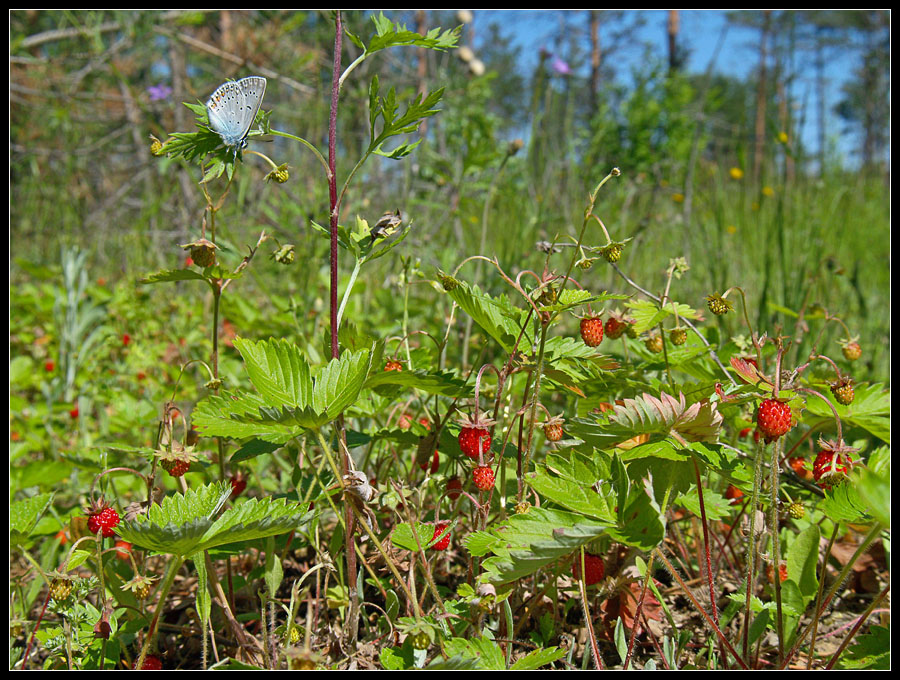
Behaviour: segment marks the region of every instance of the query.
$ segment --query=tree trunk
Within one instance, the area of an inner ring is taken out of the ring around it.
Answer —
[[[669,10],[668,15],[667,30],[668,52],[668,59],[669,71],[674,73],[679,67],[679,60],[677,40],[680,26],[680,20],[678,10]]]

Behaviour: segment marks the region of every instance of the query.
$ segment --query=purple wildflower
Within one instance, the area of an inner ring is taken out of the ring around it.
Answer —
[[[569,64],[559,57],[557,55],[553,60],[552,65],[553,71],[560,75],[569,75],[571,71]]]
[[[172,93],[172,89],[166,85],[155,85],[147,88],[147,92],[151,102],[166,100]]]

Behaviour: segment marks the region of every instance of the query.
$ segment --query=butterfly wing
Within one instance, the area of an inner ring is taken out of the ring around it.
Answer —
[[[210,128],[220,135],[225,145],[235,147],[245,145],[245,139],[258,113],[266,86],[266,79],[258,76],[252,76],[236,81],[230,81],[220,85],[206,103]]]

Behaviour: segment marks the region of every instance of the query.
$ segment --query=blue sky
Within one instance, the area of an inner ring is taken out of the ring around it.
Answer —
[[[476,42],[485,35],[487,24],[497,21],[507,35],[513,36],[522,49],[522,73],[532,73],[541,48],[553,52],[562,24],[567,23],[584,35],[587,28],[586,10],[476,10],[474,26]],[[726,10],[679,10],[681,38],[691,50],[687,67],[690,72],[702,73],[709,67],[726,22]],[[615,54],[606,53],[605,58],[619,60],[619,77],[624,77],[643,57],[647,44],[664,59],[666,52],[666,30],[668,10],[628,10],[643,17],[644,25],[638,32],[638,40]],[[758,31],[731,25],[713,66],[716,72],[744,78],[754,70],[758,62]],[[858,54],[853,59],[831,58],[826,68],[828,107],[826,128],[830,137],[837,137],[842,124],[832,110],[839,99],[841,85],[858,65]],[[814,75],[810,64],[808,71],[802,71],[793,93],[796,99],[806,103],[805,128],[800,131],[808,149],[818,148],[818,103],[815,96]],[[846,149],[850,140],[843,139],[840,147]]]

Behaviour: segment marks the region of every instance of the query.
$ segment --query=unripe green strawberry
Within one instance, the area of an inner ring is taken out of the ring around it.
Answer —
[[[682,345],[686,342],[687,338],[687,331],[681,328],[676,328],[671,330],[670,335],[670,340],[672,344],[677,346]]]
[[[603,341],[604,323],[601,317],[585,317],[580,322],[580,332],[582,339],[587,346],[592,347],[598,346]]]
[[[855,395],[852,380],[848,377],[843,377],[838,381],[831,384],[830,389],[835,399],[838,403],[846,406],[853,402]]]
[[[708,307],[711,312],[716,315],[721,315],[725,314],[733,309],[733,304],[728,300],[717,293],[714,293],[706,297]]]
[[[845,358],[849,361],[856,361],[861,357],[862,353],[861,347],[857,341],[850,341],[843,345],[842,352]]]
[[[656,334],[646,338],[644,342],[645,345],[648,350],[653,353],[661,353],[664,348],[664,342],[662,336]]]
[[[50,599],[56,602],[61,602],[69,598],[72,592],[73,587],[72,582],[68,579],[56,578],[50,583],[49,592]]]
[[[190,256],[194,264],[204,268],[211,266],[216,263],[216,255],[215,251],[219,246],[204,238],[202,238],[184,245],[181,248],[190,250]]]
[[[426,632],[422,631],[416,631],[411,637],[411,643],[414,649],[421,650],[428,649],[431,643],[430,638]]]
[[[601,250],[601,253],[606,260],[610,263],[615,263],[619,261],[622,253],[622,243],[610,243]]]
[[[473,472],[473,484],[480,490],[487,491],[493,488],[495,481],[495,475],[491,467],[487,466],[482,466],[474,468]]]
[[[788,514],[794,519],[797,520],[802,519],[805,515],[805,508],[803,504],[799,502],[793,502],[788,505],[787,510]]]

